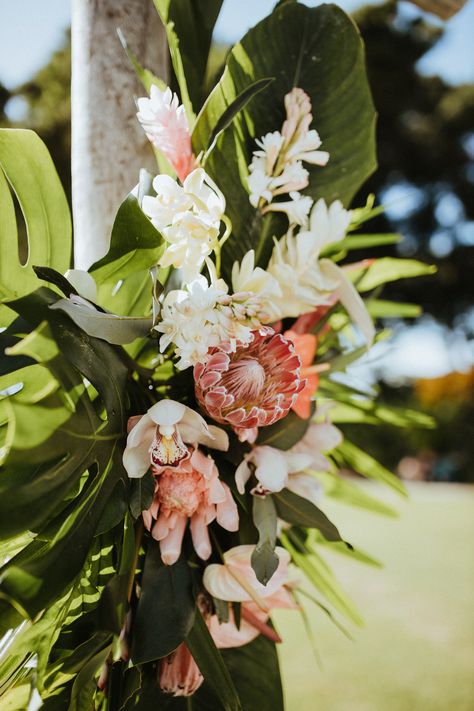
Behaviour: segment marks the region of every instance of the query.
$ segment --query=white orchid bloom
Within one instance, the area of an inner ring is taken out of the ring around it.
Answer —
[[[290,475],[301,471],[310,466],[313,460],[311,454],[280,450],[266,445],[254,447],[244,458],[237,468],[235,475],[236,487],[242,495],[245,491],[245,486],[253,472],[259,484],[257,493],[277,492],[287,487]]]
[[[200,444],[221,451],[227,451],[229,444],[227,434],[220,428],[207,424],[199,414],[190,408],[173,400],[162,400],[154,405],[142,416],[130,418],[129,423],[130,430],[123,456],[123,464],[130,478],[142,478],[152,465],[154,469],[173,468],[191,456],[193,448]]]
[[[248,481],[253,473],[258,481],[255,491],[256,495],[277,492],[285,488],[317,504],[321,497],[321,486],[315,478],[304,470],[325,471],[331,469],[331,463],[324,454],[332,450],[342,442],[342,433],[331,423],[310,424],[302,440],[289,450],[285,451],[266,445],[254,447],[245,457],[238,467],[235,474],[236,485],[239,493],[243,494]]]

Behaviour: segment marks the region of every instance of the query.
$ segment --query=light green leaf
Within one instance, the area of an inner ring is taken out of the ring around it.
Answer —
[[[433,274],[437,271],[435,266],[426,264],[416,260],[406,259],[387,258],[377,259],[371,266],[348,272],[348,276],[355,282],[359,291],[363,292],[371,290],[383,284],[405,278],[409,278]]]
[[[363,476],[383,482],[402,496],[408,496],[402,481],[366,452],[357,447],[346,439],[334,450],[334,456],[339,462],[343,462],[350,466],[358,473]]]
[[[71,223],[68,205],[61,183],[45,145],[33,131],[20,129],[0,129],[0,208],[2,216],[0,223],[0,296],[2,301],[16,299],[33,291],[39,285],[31,265],[38,264],[52,267],[62,273],[69,269],[71,254]],[[28,248],[24,263],[19,259],[18,231],[15,214],[15,209],[9,186],[15,194],[22,212],[27,232],[26,236]]]

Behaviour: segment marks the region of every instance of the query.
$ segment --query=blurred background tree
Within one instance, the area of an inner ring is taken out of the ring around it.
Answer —
[[[417,62],[442,39],[442,29],[419,17],[400,12],[395,1],[383,5],[364,7],[354,15],[366,45],[369,77],[378,114],[378,151],[379,167],[356,200],[361,204],[371,192],[387,207],[385,213],[366,225],[371,232],[398,231],[405,237],[393,250],[393,254],[425,260],[437,264],[437,276],[408,280],[389,287],[391,298],[419,303],[426,314],[445,326],[444,337],[449,344],[474,339],[474,308],[472,304],[472,275],[474,271],[474,91],[474,85],[450,86],[438,76],[424,77],[417,69]],[[399,472],[405,477],[459,480],[473,480],[474,472],[468,467],[474,458],[474,392],[472,371],[459,379],[440,378],[392,383],[383,360],[370,367],[388,403],[421,407],[438,417],[437,430],[409,431],[395,439],[391,428],[351,426],[351,437],[392,468],[398,467],[401,450],[407,453],[399,465]],[[62,48],[55,52],[46,66],[29,81],[11,92],[0,86],[0,124],[5,125],[22,125],[36,130],[47,144],[69,197],[70,191],[70,36],[68,32]],[[215,44],[206,76],[209,84],[219,75],[227,50],[222,44]],[[397,332],[408,325],[391,322]],[[21,113],[21,122],[6,118]],[[456,348],[452,348],[454,370],[456,366]],[[378,250],[386,256],[387,247]]]

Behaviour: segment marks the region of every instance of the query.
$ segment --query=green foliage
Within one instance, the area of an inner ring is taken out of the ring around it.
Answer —
[[[187,562],[181,559],[173,565],[163,565],[158,543],[150,539],[147,546],[142,584],[143,589],[138,604],[134,623],[131,654],[132,663],[139,664],[156,660],[173,652],[188,635],[193,625],[195,617],[195,605],[191,591],[191,575]]]
[[[277,511],[272,496],[253,496],[252,515],[254,524],[258,531],[259,535],[259,539],[257,544],[252,553],[251,560],[252,567],[258,580],[264,585],[268,583],[278,567],[279,559],[275,552],[275,548],[277,535]]]
[[[0,241],[5,257],[0,260],[0,297],[3,302],[19,298],[34,290],[38,284],[33,269],[33,265],[49,266],[63,272],[69,267],[71,252],[71,223],[67,202],[56,171],[46,148],[38,136],[31,131],[15,129],[0,129],[0,202],[2,206],[2,219],[0,223]],[[20,258],[19,234],[15,214],[15,208],[9,185],[13,191],[19,204],[26,226],[26,242]]]
[[[198,112],[204,100],[205,77],[213,30],[222,5],[223,0],[154,0],[154,4],[166,28],[173,66],[182,100],[189,115]]]

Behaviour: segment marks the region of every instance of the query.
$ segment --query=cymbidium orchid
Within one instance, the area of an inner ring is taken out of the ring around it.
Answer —
[[[180,105],[178,97],[168,87],[163,91],[153,84],[150,89],[150,96],[137,99],[138,108],[137,117],[151,143],[165,155],[181,181],[195,168],[196,160],[192,151],[190,130],[184,107]]]
[[[190,408],[173,400],[164,399],[154,405],[143,416],[137,416],[129,418],[129,432],[123,456],[123,464],[130,478],[141,478],[153,466],[155,473],[178,466],[191,457],[194,448],[200,444],[216,450],[226,451],[228,447],[228,436],[222,429],[212,425],[208,425],[201,416]]]
[[[279,559],[278,567],[266,587],[259,582],[251,565],[251,556],[254,549],[253,545],[240,545],[225,552],[223,556],[223,564],[210,564],[205,570],[203,578],[204,587],[214,597],[227,602],[241,602],[241,618],[240,630],[235,624],[232,612],[229,609],[229,622],[220,624],[216,614],[211,617],[207,624],[217,647],[224,648],[234,647],[249,643],[261,633],[276,641],[280,641],[274,630],[266,624],[272,609],[297,608],[290,593],[293,586],[288,569],[290,557],[286,550],[277,546],[275,551]]]
[[[239,493],[243,494],[248,481],[254,475],[257,481],[256,485],[252,490],[252,494],[261,495],[281,491],[284,487],[317,505],[321,495],[321,486],[315,478],[304,470],[325,471],[331,469],[331,463],[324,454],[332,450],[342,442],[342,436],[339,430],[333,425],[329,423],[311,424],[303,438],[293,447],[289,450],[282,450],[266,445],[254,446],[250,452],[245,455],[243,460],[237,468],[235,475],[236,485]]]
[[[171,266],[182,269],[183,278],[186,283],[198,276],[206,258],[217,248],[221,224],[225,209],[225,198],[215,183],[202,168],[197,168],[187,175],[182,186],[166,175],[159,175],[152,181],[156,196],[144,196],[142,203],[142,209],[161,233],[168,244],[159,261],[160,266],[165,267]]]
[[[203,410],[217,422],[231,425],[241,441],[255,441],[260,427],[272,424],[286,415],[305,386],[305,380],[300,376],[301,362],[291,342],[267,326],[252,332],[252,339],[247,343],[239,343],[234,349],[228,341],[210,349],[205,362],[197,364],[194,369],[195,391],[197,399]]]
[[[250,561],[254,545],[240,545],[229,550],[223,554],[224,564],[209,564],[204,571],[203,584],[208,593],[214,597],[229,603],[229,621],[220,622],[217,615],[202,609],[202,614],[215,644],[219,649],[234,648],[248,644],[261,634],[276,642],[281,642],[279,635],[267,623],[272,609],[298,609],[289,590],[296,584],[290,579],[288,568],[290,557],[286,550],[280,547],[275,548],[279,561],[278,568],[266,586],[261,585],[257,580]],[[182,643],[170,656],[160,661],[159,668],[159,682],[162,690],[175,696],[190,696],[200,687],[204,679],[186,644]],[[231,602],[240,602],[241,617],[239,627],[235,622]]]

